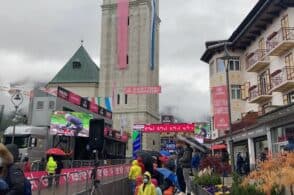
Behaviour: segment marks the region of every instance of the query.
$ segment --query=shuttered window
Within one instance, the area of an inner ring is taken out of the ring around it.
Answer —
[[[250,95],[249,96],[250,82],[248,82],[244,83],[241,87],[241,99],[244,100],[248,99]]]

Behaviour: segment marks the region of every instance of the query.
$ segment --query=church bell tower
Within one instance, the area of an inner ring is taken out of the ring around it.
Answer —
[[[131,134],[134,124],[159,123],[159,94],[126,94],[125,87],[159,86],[159,26],[160,22],[159,15],[159,4],[158,0],[103,0],[102,9],[101,51],[100,62],[99,96],[104,97],[112,97],[113,111],[113,128],[118,130],[123,129]],[[159,134],[144,134],[142,143],[143,149],[150,150],[159,150],[160,146],[160,138]],[[131,138],[128,144],[127,156],[132,156],[132,141]]]

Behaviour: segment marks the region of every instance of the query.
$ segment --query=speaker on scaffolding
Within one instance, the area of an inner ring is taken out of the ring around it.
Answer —
[[[99,154],[103,149],[104,143],[104,119],[91,119],[90,122],[89,129],[89,133],[90,149],[93,150],[98,150]]]

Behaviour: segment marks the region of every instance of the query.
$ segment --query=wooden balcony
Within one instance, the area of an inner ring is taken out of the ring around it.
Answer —
[[[269,52],[268,53],[269,56],[280,56],[284,54],[288,51],[294,48],[294,29],[293,27],[290,27],[286,28],[281,28],[279,31],[275,32],[274,32],[268,37],[267,48]]]
[[[294,66],[286,66],[281,69],[277,70],[271,74],[271,82],[272,86],[271,88],[271,92],[286,92],[292,89],[294,89]]]
[[[263,49],[258,49],[248,55],[247,57],[246,64],[246,71],[249,72],[258,72],[265,68],[270,64],[270,60],[268,55],[267,54],[267,50]]]
[[[272,98],[272,95],[270,95],[265,91],[267,90],[261,90],[260,86],[255,86],[255,88],[251,89],[249,92],[250,96],[249,101],[249,103],[254,103],[261,104],[268,101]]]

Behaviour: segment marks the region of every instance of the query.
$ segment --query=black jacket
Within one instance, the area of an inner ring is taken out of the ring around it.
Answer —
[[[5,194],[8,195],[19,195],[24,193],[24,187],[25,177],[23,172],[19,167],[14,164],[13,164],[9,166],[8,169],[6,180],[9,186],[9,191]]]
[[[192,154],[193,151],[191,147],[188,147],[184,149],[184,153],[182,157],[179,160],[180,164],[182,167],[183,168],[191,168]]]
[[[20,167],[15,164],[15,162],[18,158],[19,152],[17,146],[14,144],[8,144],[6,147],[13,157],[10,162],[12,162],[8,165],[7,170],[7,175],[5,179],[9,186],[9,191],[5,194],[8,195],[19,195],[24,193],[24,187],[25,177],[23,172]]]

